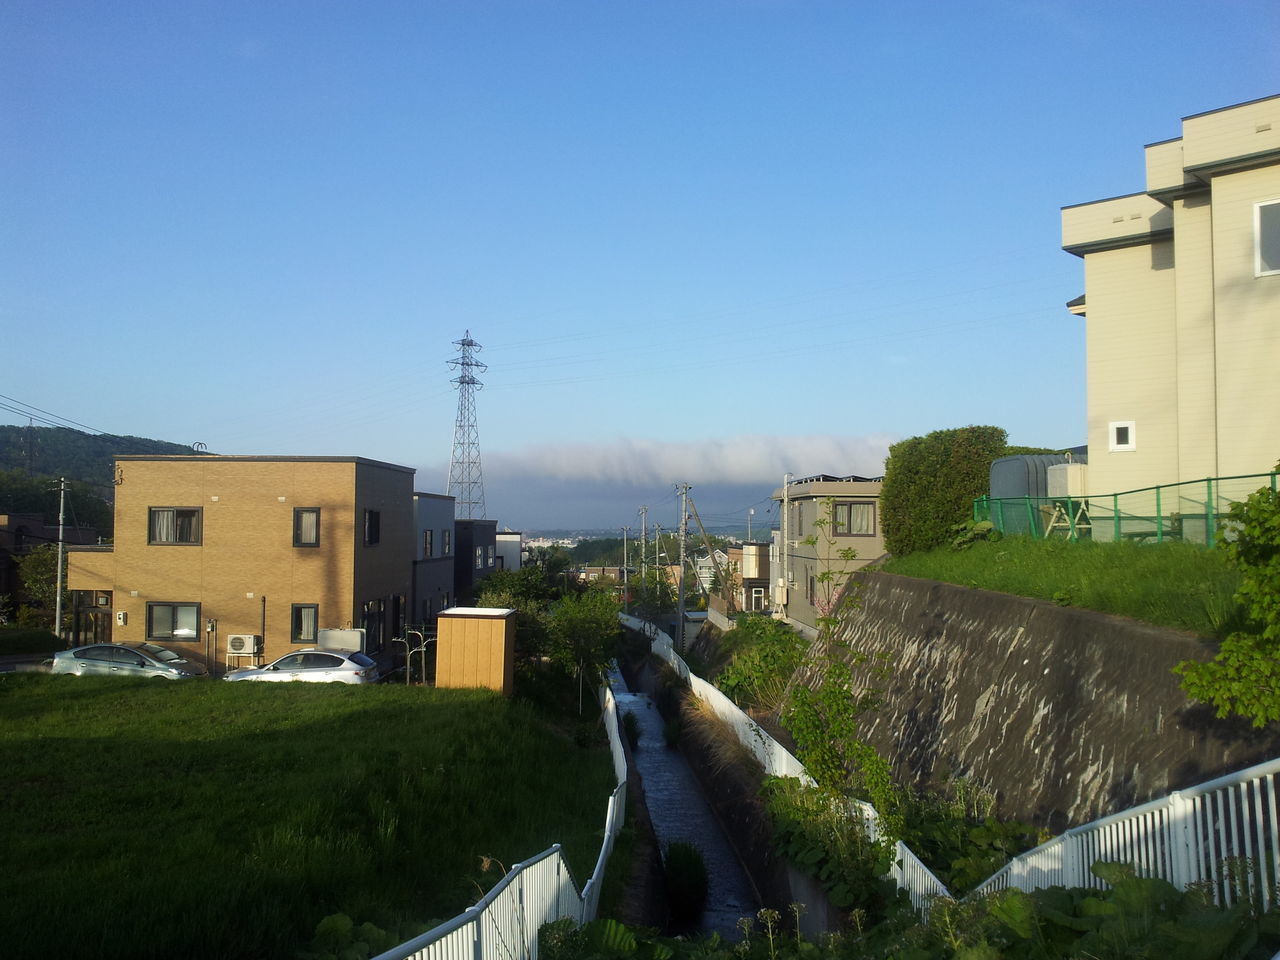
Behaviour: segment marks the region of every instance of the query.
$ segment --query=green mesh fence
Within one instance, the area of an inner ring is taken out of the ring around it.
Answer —
[[[973,520],[990,520],[1002,533],[1106,541],[1130,540],[1144,542],[1184,541],[1213,547],[1221,533],[1221,526],[1232,503],[1240,501],[1264,486],[1276,492],[1279,473],[1266,473],[1183,482],[1112,494],[1084,497],[1030,497],[995,499],[983,497],[973,501]]]

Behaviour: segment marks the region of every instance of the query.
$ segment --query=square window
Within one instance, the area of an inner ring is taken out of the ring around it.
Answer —
[[[202,525],[202,508],[153,507],[149,509],[149,530],[148,543],[153,544],[172,544],[197,545],[201,543]]]
[[[318,547],[320,543],[320,508],[294,508],[294,522],[293,543],[295,547]]]
[[[182,641],[189,642],[197,640],[199,635],[200,607],[199,603],[147,603],[147,640],[166,642]]]
[[[292,615],[291,642],[314,644],[318,638],[318,604],[292,604]]]
[[[1255,272],[1256,276],[1276,275],[1280,274],[1280,198],[1255,205]]]
[[[380,511],[366,509],[364,512],[364,534],[363,541],[365,545],[377,545],[380,541]]]
[[[837,536],[874,536],[876,531],[875,503],[871,501],[857,501],[855,502],[838,502],[833,505],[833,534]]]
[[[1136,426],[1134,421],[1118,421],[1109,423],[1108,434],[1109,443],[1108,448],[1110,452],[1130,452],[1136,450]]]

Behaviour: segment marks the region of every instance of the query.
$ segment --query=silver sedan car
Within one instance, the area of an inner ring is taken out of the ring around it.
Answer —
[[[56,652],[53,657],[50,669],[51,673],[83,676],[100,675],[131,677],[156,677],[170,679],[181,679],[207,675],[207,669],[200,663],[187,659],[184,654],[152,643],[131,644],[94,644]]]
[[[379,679],[378,667],[374,660],[362,653],[309,648],[290,653],[265,666],[240,668],[227,673],[224,680],[338,682],[351,684],[374,683]]]

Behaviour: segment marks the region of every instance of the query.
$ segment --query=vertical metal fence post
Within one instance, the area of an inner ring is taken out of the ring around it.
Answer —
[[[1211,478],[1206,478],[1206,532],[1207,546],[1211,547],[1215,547],[1216,531],[1216,526],[1214,505],[1213,482]]]
[[[1161,503],[1161,486],[1157,485],[1155,489],[1155,511],[1157,527],[1157,543],[1163,543],[1164,519]]]

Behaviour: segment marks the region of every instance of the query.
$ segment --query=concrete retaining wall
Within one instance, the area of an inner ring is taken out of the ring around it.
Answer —
[[[998,793],[1001,815],[1035,820],[1055,831],[1280,755],[1280,730],[1255,731],[1244,721],[1217,721],[1208,707],[1190,705],[1170,669],[1182,659],[1210,659],[1213,650],[1200,638],[1119,618],[1024,598],[880,573],[862,575],[862,608],[846,617],[842,638],[856,654],[890,653],[894,666],[882,708],[863,723],[868,737],[908,782],[938,782],[953,774],[968,776]]]

